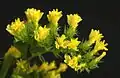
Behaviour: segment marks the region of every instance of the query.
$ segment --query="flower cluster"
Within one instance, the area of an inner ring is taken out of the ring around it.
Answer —
[[[55,43],[57,49],[61,48],[59,47],[65,48],[72,49],[76,51],[77,51],[77,46],[79,45],[80,41],[78,41],[78,38],[69,40],[66,40],[66,36],[64,35],[60,36],[62,37],[57,37]]]
[[[9,49],[7,53],[5,53],[5,57],[0,71],[0,78],[5,78],[8,70],[10,66],[16,63],[16,67],[14,68],[12,73],[10,74],[11,78],[57,78],[61,78],[60,73],[65,72],[66,68],[67,70],[67,65],[73,69],[78,72],[79,71],[81,72],[85,70],[88,72],[93,69],[98,67],[98,65],[106,54],[106,50],[107,52],[108,50],[107,46],[109,44],[104,42],[106,41],[101,39],[104,37],[102,33],[100,33],[100,30],[96,30],[92,29],[89,35],[89,36],[88,40],[82,40],[78,38],[80,37],[76,37],[77,32],[77,28],[79,25],[78,23],[82,21],[82,18],[78,15],[80,14],[72,14],[66,15],[68,25],[65,25],[64,30],[63,28],[63,33],[60,34],[59,29],[60,31],[59,21],[62,16],[62,11],[58,11],[58,9],[54,9],[47,14],[46,17],[48,18],[49,24],[43,24],[39,22],[42,17],[44,13],[39,10],[32,8],[28,8],[25,12],[26,17],[27,17],[26,21],[20,21],[20,18],[16,19],[15,20],[15,21],[10,24],[8,24],[6,29],[13,37],[14,35],[14,40],[13,44]],[[49,63],[44,59],[43,54],[49,53],[47,52],[52,53],[56,56],[61,56],[61,52],[64,56],[64,63],[60,63],[59,67],[58,68],[55,61]]]
[[[53,11],[49,11],[49,14],[47,15],[48,21],[55,25],[58,25],[58,21],[62,16],[62,11],[59,12],[57,8],[56,11],[54,8]]]
[[[28,22],[32,22],[37,25],[38,25],[38,21],[40,20],[44,13],[39,10],[37,10],[33,8],[30,9],[29,7],[26,12],[25,10],[26,17],[27,15]]]
[[[71,15],[67,15],[67,21],[70,26],[74,29],[76,29],[76,27],[77,27],[79,22],[82,21],[81,17],[77,14],[69,14]]]

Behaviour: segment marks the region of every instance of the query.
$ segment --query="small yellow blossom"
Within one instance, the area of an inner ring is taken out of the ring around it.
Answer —
[[[29,7],[26,12],[25,10],[25,13],[29,22],[39,23],[37,22],[40,20],[44,13],[39,10],[32,8],[29,9]]]
[[[81,56],[82,55],[74,56],[71,58],[69,55],[65,54],[64,58],[65,58],[64,62],[72,68],[76,70],[78,67],[78,61],[80,60]]]
[[[42,64],[39,68],[40,71],[45,71],[49,69],[47,69],[48,67],[48,62],[46,62],[42,63]]]
[[[52,61],[49,65],[47,69],[50,70],[57,68],[55,62],[56,61]]]
[[[49,32],[50,28],[46,28],[46,24],[43,28],[41,25],[38,29],[38,30],[35,31],[35,35],[34,36],[35,40],[39,41],[38,42],[45,39],[49,34]]]
[[[12,46],[7,50],[9,51],[5,54],[6,58],[9,54],[10,55],[16,58],[20,58],[21,57],[21,53],[16,47]]]
[[[51,62],[49,65],[48,62],[44,62],[39,68],[40,71],[47,71],[57,68],[55,62],[56,61]]]
[[[70,26],[75,29],[78,25],[79,22],[82,21],[81,17],[77,14],[69,14],[71,15],[67,15],[67,21]]]
[[[25,28],[24,21],[20,21],[19,17],[17,20],[16,18],[14,23],[13,21],[10,26],[10,24],[8,24],[6,29],[10,34],[15,35],[18,33],[19,33]]]
[[[63,63],[60,63],[60,65],[57,71],[59,72],[63,72],[66,71],[67,67],[67,65]]]
[[[54,8],[53,11],[49,11],[49,14],[47,15],[48,21],[55,25],[57,25],[59,20],[62,16],[62,11],[59,11],[58,13],[58,9],[55,10]]]
[[[17,64],[17,70],[20,71],[26,72],[28,70],[28,66],[29,66],[26,60],[25,60],[19,59],[21,60],[17,60],[16,66]]]
[[[97,40],[94,48],[95,51],[103,50],[107,50],[105,51],[109,50],[105,47],[109,44],[104,42],[106,41],[105,40],[101,41]]]
[[[80,41],[79,42],[77,37],[76,39],[71,39],[70,43],[68,44],[68,48],[71,49],[75,50],[76,52],[78,50],[77,47],[79,45]]]
[[[53,71],[49,71],[46,73],[45,74],[43,77],[44,78],[61,78],[61,77],[60,73],[56,73],[56,70],[51,70]]]
[[[94,41],[100,40],[104,37],[100,32],[99,30],[94,30],[92,29],[90,34],[89,35],[89,45],[93,45],[92,44],[96,42]]]
[[[57,49],[61,48],[59,47],[66,48],[67,48],[67,44],[66,46],[67,42],[68,41],[65,41],[66,38],[64,34],[60,37],[57,37],[55,43]]]

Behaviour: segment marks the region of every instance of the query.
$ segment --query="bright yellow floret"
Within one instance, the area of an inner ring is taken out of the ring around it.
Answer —
[[[92,44],[96,42],[94,41],[101,40],[104,36],[99,32],[101,31],[92,29],[89,35],[89,45],[93,45]]]
[[[39,23],[37,22],[40,20],[44,13],[39,10],[32,8],[28,8],[27,11],[25,11],[26,16],[29,22]]]
[[[57,68],[55,62],[56,61],[52,61],[49,65],[48,62],[41,63],[43,64],[40,66],[38,70],[43,71],[47,71]]]
[[[71,15],[67,15],[67,21],[70,26],[75,29],[78,25],[79,22],[82,21],[81,17],[77,14],[69,14]]]
[[[65,54],[64,58],[65,58],[64,62],[69,66],[77,71],[78,67],[78,61],[80,60],[81,56],[81,55],[70,57],[69,55]]]
[[[16,18],[14,23],[13,21],[10,26],[10,24],[8,24],[6,29],[11,35],[15,35],[19,33],[25,28],[24,21],[20,21],[19,17],[17,20]]]
[[[55,10],[54,8],[53,11],[49,11],[49,14],[47,15],[48,21],[55,25],[57,25],[59,20],[62,16],[62,11],[58,11],[58,9]]]
[[[16,69],[19,71],[26,72],[28,69],[28,65],[26,60],[25,60],[19,59],[21,60],[17,60],[16,66],[17,65]]]
[[[41,25],[38,29],[38,30],[35,31],[35,35],[34,36],[35,40],[39,41],[38,42],[45,39],[49,34],[49,32],[50,28],[46,28],[46,24],[43,28]]]
[[[103,50],[107,50],[105,51],[109,50],[105,47],[109,44],[104,42],[106,41],[105,40],[101,41],[97,40],[94,48],[95,51]]]
[[[79,42],[77,37],[76,39],[71,39],[71,40],[68,45],[69,50],[70,49],[74,49],[72,50],[78,51],[77,47],[80,43],[80,40]]]
[[[58,72],[62,72],[66,71],[67,67],[67,65],[63,63],[60,63],[60,65],[58,69],[57,70]]]
[[[66,42],[67,43],[65,40],[66,38],[64,34],[60,37],[57,37],[55,43],[57,49],[61,48],[59,47],[66,48],[67,48]]]
[[[21,53],[16,47],[12,46],[7,50],[9,51],[5,54],[6,58],[9,54],[10,55],[16,58],[20,58],[21,57]]]

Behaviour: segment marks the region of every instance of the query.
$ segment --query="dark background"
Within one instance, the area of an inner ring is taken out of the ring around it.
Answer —
[[[39,9],[44,12],[47,13],[49,12],[47,11],[57,8],[63,11],[63,18],[59,21],[65,23],[66,23],[64,19],[65,19],[65,14],[75,13],[79,13],[83,20],[79,25],[79,30],[81,38],[87,38],[91,28],[98,29],[102,32],[105,37],[106,43],[107,41],[109,45],[108,47],[109,51],[108,51],[106,56],[104,59],[104,63],[103,63],[99,65],[100,67],[99,69],[95,69],[89,74],[85,72],[83,73],[79,73],[75,72],[71,69],[69,69],[63,74],[64,78],[120,78],[119,73],[120,75],[120,53],[119,48],[120,40],[119,35],[120,37],[120,4],[118,1],[114,0],[91,0],[54,0],[56,1],[50,0],[1,0],[0,3],[0,57],[3,57],[4,53],[5,53],[12,42],[12,36],[4,29],[6,29],[6,25],[18,17],[22,18],[21,19],[25,18],[25,16],[24,12],[27,8],[31,8],[31,7]],[[52,57],[48,57],[48,59],[50,58]],[[44,23],[44,18],[43,21]]]

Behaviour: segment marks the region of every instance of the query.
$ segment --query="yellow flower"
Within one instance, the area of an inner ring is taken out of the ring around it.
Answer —
[[[67,21],[70,26],[75,29],[78,25],[79,22],[82,21],[81,17],[77,14],[69,14],[71,15],[67,15]]]
[[[90,34],[89,35],[89,45],[93,45],[92,44],[96,42],[94,41],[100,40],[104,37],[100,32],[99,30],[94,30],[92,29]]]
[[[40,71],[45,71],[49,69],[47,69],[48,67],[48,62],[46,62],[42,63],[42,64],[39,68]]]
[[[28,70],[28,66],[29,66],[26,60],[25,60],[19,59],[21,60],[17,60],[16,66],[17,64],[17,70],[20,71],[26,72]]]
[[[107,50],[105,51],[109,50],[105,47],[109,44],[104,42],[106,41],[105,40],[101,41],[97,40],[94,48],[95,51],[103,50]]]
[[[16,47],[12,46],[7,50],[9,51],[5,54],[6,58],[9,54],[10,55],[16,58],[20,58],[21,57],[21,53]]]
[[[19,33],[25,28],[24,21],[21,22],[19,18],[16,20],[15,18],[15,22],[12,22],[10,26],[10,24],[8,24],[6,29],[10,34],[15,35],[18,33]]]
[[[69,55],[65,54],[64,58],[65,58],[64,62],[72,68],[76,70],[78,67],[78,61],[80,60],[81,56],[82,55],[74,56],[71,58]]]
[[[67,48],[67,45],[64,45],[68,42],[65,41],[66,38],[64,34],[60,37],[57,37],[55,43],[57,49],[61,48],[59,47],[66,48]]]
[[[63,63],[60,63],[60,65],[57,71],[59,72],[63,72],[66,71],[67,67],[67,65]]]
[[[71,49],[75,50],[76,52],[78,50],[77,47],[79,45],[80,41],[79,42],[77,37],[76,39],[71,39],[70,43],[68,44],[68,48]]]
[[[49,65],[47,69],[50,70],[57,68],[55,62],[56,61],[52,61]]]
[[[55,10],[54,8],[53,11],[49,11],[49,14],[47,15],[48,21],[55,25],[57,25],[59,20],[62,16],[62,11],[59,11],[58,13],[58,9]]]
[[[33,8],[29,9],[29,7],[26,12],[25,10],[25,13],[29,22],[39,23],[37,22],[40,20],[44,13],[39,10]]]
[[[52,61],[49,65],[48,62],[46,62],[42,63],[42,64],[39,68],[40,71],[47,71],[57,68],[55,62],[56,61]]]
[[[35,35],[34,36],[35,40],[39,41],[38,42],[45,39],[49,34],[49,32],[50,28],[46,28],[46,24],[43,28],[41,25],[38,29],[38,30],[35,31]]]

